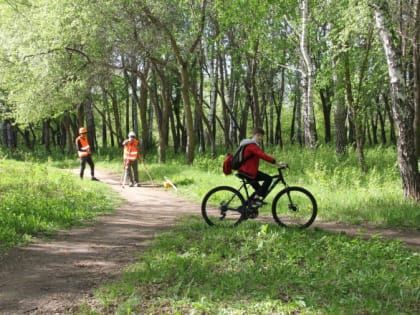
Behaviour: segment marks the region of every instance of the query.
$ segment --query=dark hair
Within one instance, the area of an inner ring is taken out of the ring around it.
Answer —
[[[259,127],[255,127],[254,129],[253,127],[252,134],[252,135],[259,134],[264,135],[265,133],[263,128]]]

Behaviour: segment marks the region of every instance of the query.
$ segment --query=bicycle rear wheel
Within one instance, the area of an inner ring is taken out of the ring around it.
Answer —
[[[317,204],[315,199],[311,193],[305,189],[300,187],[295,186],[293,187],[288,187],[279,192],[275,197],[272,204],[272,214],[275,221],[280,225],[287,227],[294,227],[305,228],[311,225],[315,220],[317,213]]]
[[[245,209],[245,201],[241,193],[237,190],[228,186],[220,186],[212,189],[206,194],[202,201],[201,209],[202,215],[207,224],[211,226],[237,226],[242,220],[243,209]]]

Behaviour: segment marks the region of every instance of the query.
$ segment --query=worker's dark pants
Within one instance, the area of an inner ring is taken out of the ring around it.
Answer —
[[[91,172],[91,176],[94,177],[94,163],[91,156],[90,155],[86,157],[81,157],[80,160],[80,167],[81,165],[80,172],[80,178],[83,178],[84,174],[84,171],[86,167],[86,163],[89,164]]]
[[[136,161],[127,161],[126,164],[125,172],[127,172],[131,183],[139,183],[138,172],[138,160],[134,160]]]

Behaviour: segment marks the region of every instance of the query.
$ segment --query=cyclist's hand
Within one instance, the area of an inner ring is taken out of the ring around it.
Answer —
[[[284,162],[278,162],[277,164],[278,168],[283,169],[288,168],[288,164]]]

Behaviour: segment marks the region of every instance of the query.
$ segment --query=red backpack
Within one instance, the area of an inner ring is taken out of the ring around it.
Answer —
[[[242,163],[246,161],[249,157],[246,159],[244,159],[243,152],[244,154],[244,150],[247,145],[241,145],[243,146],[239,146],[233,154],[229,153],[226,156],[223,162],[223,172],[226,176],[227,175],[231,174],[233,170],[238,170]]]
[[[230,175],[232,172],[232,159],[233,155],[230,153],[228,153],[225,158],[223,162],[223,173],[226,175]]]

